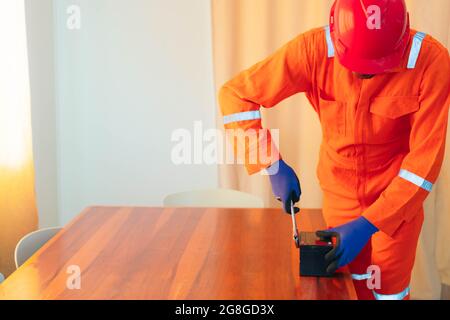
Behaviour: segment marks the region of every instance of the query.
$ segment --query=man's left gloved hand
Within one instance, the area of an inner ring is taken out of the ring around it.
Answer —
[[[380,231],[366,219],[363,217],[360,218],[336,228],[324,231],[317,231],[317,236],[326,241],[330,241],[334,238],[336,238],[336,247],[326,255],[325,259],[328,266],[326,272],[333,273],[338,269],[345,266],[350,263],[355,259],[375,233]]]

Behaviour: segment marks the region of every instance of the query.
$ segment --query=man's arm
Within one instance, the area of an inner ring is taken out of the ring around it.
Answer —
[[[450,60],[447,50],[440,50],[438,54],[431,58],[431,63],[425,71],[421,86],[421,90],[419,100],[421,109],[412,116],[412,128],[410,138],[410,151],[403,161],[401,171],[379,198],[363,215],[368,220],[379,229],[391,237],[404,221],[409,221],[420,209],[438,177],[444,157],[450,98]]]
[[[311,87],[311,72],[306,45],[305,36],[300,35],[266,59],[240,74],[222,87],[219,94],[219,101],[226,129],[233,129],[256,133],[257,139],[251,140],[243,145],[237,145],[242,143],[241,139],[234,139],[233,143],[236,151],[240,147],[245,148],[245,165],[250,175],[267,168],[279,160],[277,147],[272,142],[272,138],[269,131],[263,134],[258,130],[262,129],[260,107],[270,108],[296,93],[309,91]],[[260,154],[262,148],[270,150],[271,159],[263,163],[260,158],[256,163],[251,161],[250,153]]]

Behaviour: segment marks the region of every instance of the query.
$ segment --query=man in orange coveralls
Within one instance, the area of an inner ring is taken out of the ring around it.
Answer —
[[[430,36],[410,29],[409,18],[404,0],[336,0],[332,9],[329,26],[312,30],[297,37],[271,56],[240,74],[222,87],[219,98],[226,129],[261,130],[260,107],[270,108],[296,93],[304,92],[320,118],[323,134],[318,175],[324,195],[324,215],[330,230],[318,232],[320,237],[337,239],[336,248],[326,256],[330,272],[349,264],[359,299],[400,300],[409,299],[409,286],[416,248],[424,217],[423,203],[437,179],[443,161],[448,118],[450,82],[450,61],[448,51],[437,41]],[[247,154],[263,147],[272,148],[271,163],[245,163],[250,174],[267,169],[275,196],[282,200],[286,212],[290,212],[291,202],[298,203],[301,193],[300,184],[294,171],[279,156],[269,134],[246,147]],[[368,268],[373,265],[381,269],[381,287],[372,291],[367,284]]]

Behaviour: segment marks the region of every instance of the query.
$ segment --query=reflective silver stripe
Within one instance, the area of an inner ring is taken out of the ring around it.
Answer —
[[[424,39],[426,35],[425,33],[419,32],[414,36],[408,63],[408,69],[414,69],[418,60],[422,45]]]
[[[366,274],[353,274],[351,275],[353,280],[359,281],[368,280],[372,278],[372,274],[368,273]]]
[[[335,55],[335,51],[331,36],[330,27],[331,26],[328,26],[324,27],[326,34],[326,39],[328,50],[328,58],[334,57]]]
[[[433,185],[432,183],[417,175],[413,173],[406,170],[402,169],[399,174],[399,178],[400,177],[410,182],[427,191],[430,192],[432,191]]]
[[[224,116],[223,119],[225,125],[236,122],[243,121],[257,120],[261,119],[261,115],[260,111],[250,111],[246,112],[238,113],[232,115]]]
[[[374,296],[376,300],[402,300],[410,294],[410,289],[409,287],[402,292],[397,294],[387,295],[379,294],[374,291],[373,292]]]

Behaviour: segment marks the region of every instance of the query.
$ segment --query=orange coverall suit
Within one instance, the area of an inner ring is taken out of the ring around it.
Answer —
[[[260,107],[271,108],[288,97],[300,92],[304,92],[320,118],[323,134],[318,171],[318,176],[324,196],[323,211],[328,227],[336,227],[357,218],[362,215],[380,230],[358,256],[349,266],[359,299],[403,299],[409,297],[409,286],[417,244],[424,217],[423,203],[437,179],[443,162],[448,118],[450,82],[450,64],[448,51],[438,41],[420,32],[411,31],[410,42],[401,65],[396,69],[369,79],[360,79],[352,72],[342,66],[334,55],[334,49],[328,27],[312,30],[297,37],[271,56],[242,73],[224,85],[218,95],[226,129],[261,129]],[[381,268],[381,289],[369,290],[366,280],[371,277],[367,270],[372,264]],[[267,168],[270,164],[247,164],[248,173],[253,174]],[[261,146],[247,145],[247,152]],[[272,144],[270,134],[266,138],[268,144]]]

